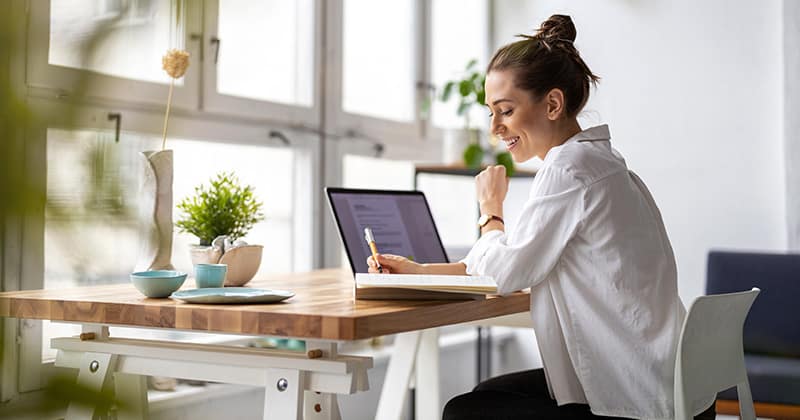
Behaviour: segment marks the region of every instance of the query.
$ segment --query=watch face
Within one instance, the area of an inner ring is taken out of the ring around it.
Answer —
[[[485,214],[483,215],[481,215],[478,220],[478,224],[481,228],[482,227],[489,222],[490,218],[490,216]]]

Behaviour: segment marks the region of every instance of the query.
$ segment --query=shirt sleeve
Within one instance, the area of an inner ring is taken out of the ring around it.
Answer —
[[[582,221],[586,188],[573,176],[557,168],[549,168],[536,176],[542,176],[521,213],[521,217],[513,233],[509,234],[496,230],[488,232],[481,237],[462,261],[466,266],[467,274],[492,276],[497,283],[499,293],[504,294],[532,287],[544,280],[556,265],[569,241],[575,234]]]

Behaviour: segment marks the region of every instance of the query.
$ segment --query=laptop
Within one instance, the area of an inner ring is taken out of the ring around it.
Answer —
[[[368,226],[372,230],[379,253],[404,256],[420,263],[445,263],[449,261],[424,194],[419,191],[408,191],[353,189],[327,187],[326,192],[329,204],[332,212],[353,273],[368,273],[367,258],[372,254],[365,240],[364,228]]]

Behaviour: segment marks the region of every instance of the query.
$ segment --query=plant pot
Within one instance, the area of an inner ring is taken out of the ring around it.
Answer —
[[[143,170],[143,174],[140,180],[139,197],[139,211],[138,218],[140,237],[140,250],[135,271],[161,270],[174,270],[171,260],[172,236],[173,154],[172,150],[140,152],[140,163]]]
[[[225,286],[242,286],[249,282],[254,276],[258,270],[262,258],[263,246],[259,245],[244,245],[229,250],[224,253],[218,263],[228,265],[227,275],[225,281]]]
[[[211,246],[197,245],[192,245],[190,251],[191,261],[193,265],[200,264],[218,264],[223,252],[219,249]]]

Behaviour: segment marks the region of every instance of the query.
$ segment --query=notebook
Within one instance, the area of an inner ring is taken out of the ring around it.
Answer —
[[[364,228],[368,226],[372,230],[379,253],[401,255],[420,263],[445,263],[449,262],[425,196],[419,191],[371,190],[362,189],[328,188],[325,192],[352,270],[356,277],[355,288],[356,298],[365,299],[483,299],[487,293],[496,293],[496,286],[491,290],[492,284],[473,276],[416,276],[389,274],[368,274],[367,258],[372,254],[364,238]]]
[[[430,275],[388,274],[366,273],[357,273],[355,278],[356,282],[356,297],[364,299],[450,299],[458,300],[463,299],[485,299],[486,294],[497,294],[497,286],[494,280],[487,276]]]

